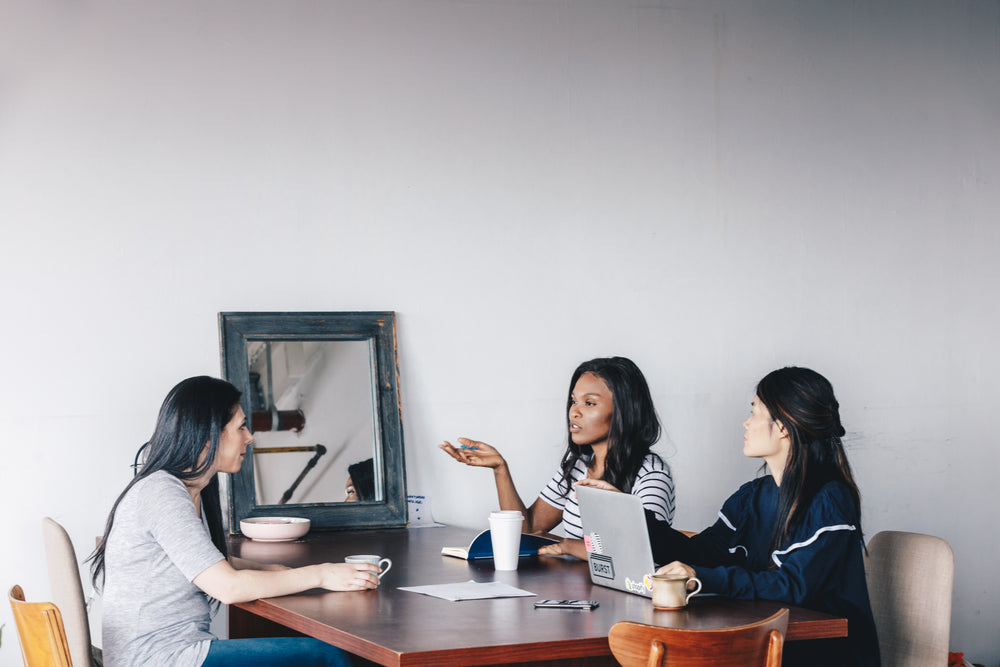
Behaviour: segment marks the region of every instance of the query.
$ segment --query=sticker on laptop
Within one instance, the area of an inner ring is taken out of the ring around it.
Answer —
[[[593,576],[610,580],[614,580],[614,569],[612,557],[590,552],[588,560],[591,572]]]
[[[595,553],[602,554],[604,551],[602,542],[600,536],[596,533],[591,533],[583,536],[584,542],[587,553]]]
[[[630,591],[637,594],[644,594],[652,591],[652,581],[650,575],[645,574],[642,581],[634,581],[626,576],[625,583],[626,588]]]

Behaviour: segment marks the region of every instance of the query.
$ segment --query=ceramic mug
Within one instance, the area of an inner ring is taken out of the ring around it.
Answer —
[[[698,593],[702,587],[700,580],[694,577],[689,578],[682,575],[652,575],[652,596],[653,606],[658,609],[677,609],[686,606],[691,597]],[[696,582],[696,588],[688,593],[687,589],[688,581]]]
[[[388,572],[392,565],[392,561],[388,558],[384,558],[377,555],[367,554],[365,555],[352,555],[345,558],[345,563],[368,563],[376,566],[380,568],[378,575],[380,580],[384,574]]]

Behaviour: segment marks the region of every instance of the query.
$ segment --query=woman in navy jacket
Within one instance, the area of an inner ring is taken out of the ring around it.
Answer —
[[[831,384],[816,372],[803,368],[782,368],[769,374],[758,383],[750,417],[744,423],[744,455],[763,459],[771,474],[746,483],[725,502],[715,524],[690,539],[661,522],[649,522],[655,562],[669,562],[657,572],[700,578],[704,592],[740,599],[772,599],[848,618],[847,639],[786,643],[784,665],[880,665],[878,643],[865,580],[859,494],[840,438],[845,434]]]

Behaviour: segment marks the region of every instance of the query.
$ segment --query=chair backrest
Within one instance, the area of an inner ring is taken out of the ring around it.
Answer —
[[[750,625],[710,630],[692,630],[652,626],[624,621],[615,624],[608,635],[613,656],[625,667],[779,667],[782,659],[784,636],[787,630],[789,613],[787,609],[781,609],[771,617]]]
[[[884,531],[876,534],[868,543],[865,566],[868,589],[879,642],[883,667],[917,667],[947,664],[950,634],[951,609],[954,573],[954,555],[948,543],[941,538],[916,533]]]
[[[87,608],[81,581],[79,566],[73,545],[67,532],[60,524],[48,517],[42,519],[45,548],[53,602],[61,611],[72,658],[74,663],[79,666],[91,666],[91,638]]]
[[[30,667],[73,667],[60,610],[50,602],[30,603],[26,602],[21,586],[15,585],[10,590],[8,595],[18,631],[24,663]]]

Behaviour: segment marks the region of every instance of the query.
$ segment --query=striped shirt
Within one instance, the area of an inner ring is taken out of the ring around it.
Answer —
[[[647,454],[634,481],[631,493],[642,498],[644,508],[653,512],[657,519],[671,524],[675,508],[675,493],[669,466],[657,455],[651,452]],[[582,523],[575,493],[566,493],[567,488],[560,467],[539,494],[540,498],[554,507],[563,511],[562,522],[567,537],[579,539],[583,537]],[[572,482],[586,478],[588,459],[580,458],[571,473]]]

